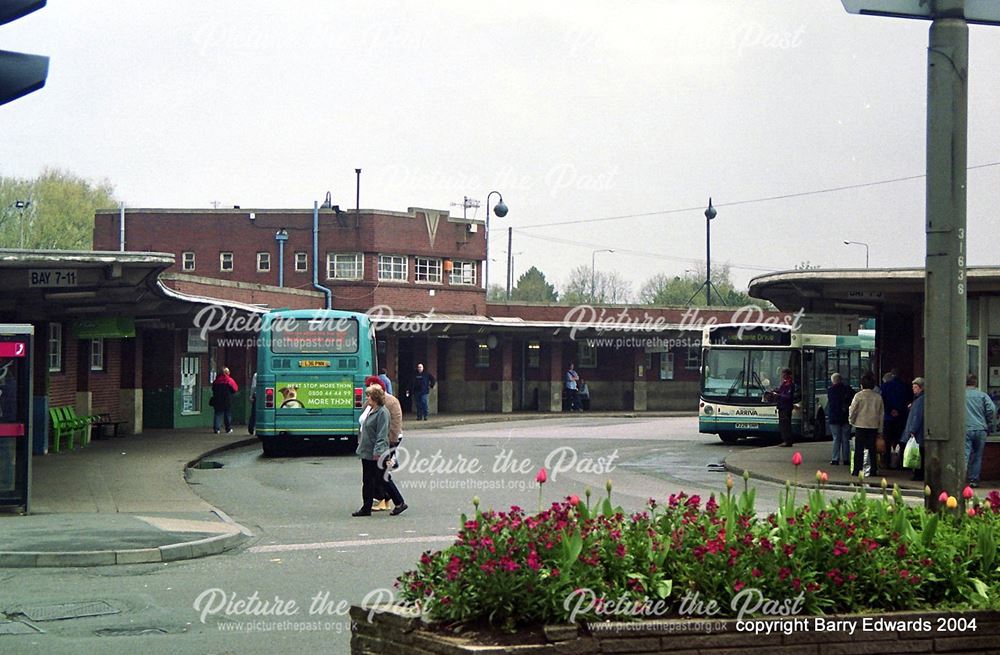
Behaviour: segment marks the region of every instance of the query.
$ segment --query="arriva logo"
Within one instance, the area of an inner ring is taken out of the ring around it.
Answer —
[[[758,414],[757,410],[753,409],[738,409],[735,411],[735,415],[742,415],[757,416]]]

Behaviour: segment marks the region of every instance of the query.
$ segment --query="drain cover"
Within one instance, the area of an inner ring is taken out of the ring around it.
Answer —
[[[22,622],[13,621],[0,621],[0,635],[36,634],[41,631]]]
[[[119,613],[120,611],[104,601],[69,603],[45,606],[21,608],[19,612],[34,621],[45,621],[96,616]]]

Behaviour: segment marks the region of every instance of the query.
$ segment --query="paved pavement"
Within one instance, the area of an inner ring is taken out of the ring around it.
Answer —
[[[845,488],[858,484],[857,478],[850,475],[850,466],[830,466],[832,445],[830,441],[797,443],[792,449],[779,446],[760,448],[742,448],[726,457],[725,463],[727,468],[737,474],[747,471],[755,478],[781,483],[788,481],[804,486],[815,485],[817,469],[828,473],[828,486],[835,488]],[[890,488],[895,484],[899,485],[904,495],[922,496],[925,483],[911,480],[912,470],[883,470],[878,476],[865,479],[866,486],[880,490],[881,478],[885,478]],[[998,488],[997,482],[986,482],[976,492],[981,497]],[[797,467],[791,462],[794,452],[802,453],[803,463]],[[962,490],[949,490],[953,495]]]
[[[254,535],[196,495],[185,481],[185,470],[215,452],[258,442],[242,426],[237,426],[232,434],[215,435],[209,429],[148,430],[141,434],[92,441],[88,446],[32,458],[32,486],[30,514],[24,515],[0,508],[0,567],[94,566],[162,562],[219,554],[240,544]],[[476,414],[436,416],[425,422],[407,421],[407,431],[441,428],[464,424],[559,417],[566,414],[521,413],[505,415]],[[590,414],[594,416],[638,416],[634,413],[618,412]],[[641,413],[645,416],[690,415],[686,413]]]
[[[258,442],[239,425],[232,435],[216,435],[205,429],[149,430],[142,434],[97,440],[82,448],[33,458],[31,514],[22,515],[0,509],[0,567],[94,566],[162,562],[214,555],[237,546],[254,535],[197,496],[185,481],[185,470],[218,451]],[[793,449],[777,447],[738,449],[727,458],[726,467],[739,474],[748,469],[755,478],[780,482],[791,480],[808,486],[814,483],[817,468],[828,472],[831,486],[855,484],[846,466],[829,466],[829,442],[799,444]],[[562,417],[566,414],[522,413],[505,415],[478,414],[435,416],[425,422],[408,421],[406,431],[431,429],[478,423]],[[923,484],[909,481],[909,471],[887,471],[886,479],[914,495],[922,493]],[[664,413],[594,412],[589,417],[677,416],[691,413]],[[796,470],[790,459],[797,450],[803,454],[803,464]],[[997,487],[979,489],[981,495]],[[869,481],[876,488],[881,478]]]

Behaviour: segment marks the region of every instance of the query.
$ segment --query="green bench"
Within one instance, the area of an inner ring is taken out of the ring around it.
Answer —
[[[74,435],[79,434],[79,443],[84,446],[90,442],[91,424],[99,418],[95,415],[77,416],[75,410],[72,406],[50,408],[49,410],[50,422],[53,436],[51,444],[53,452],[59,452],[65,439],[69,449],[74,448]]]

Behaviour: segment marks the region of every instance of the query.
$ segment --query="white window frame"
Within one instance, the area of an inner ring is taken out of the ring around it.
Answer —
[[[699,370],[701,365],[701,346],[689,346],[686,353],[684,366],[685,370]]]
[[[90,356],[90,371],[101,371],[105,370],[105,340],[102,338],[91,339]]]
[[[404,255],[388,255],[380,254],[378,262],[378,279],[381,281],[389,281],[404,282],[408,281],[408,257]]]
[[[442,281],[443,261],[439,258],[414,257],[415,262],[414,266],[415,282],[419,284],[440,284]]]
[[[295,253],[295,272],[308,272],[308,253],[299,251]]]
[[[270,252],[256,252],[256,262],[257,272],[270,272],[271,264]]]
[[[219,253],[220,271],[223,272],[234,272],[234,253],[230,251],[223,251]],[[227,255],[228,257],[228,269],[227,266]]]
[[[597,348],[590,344],[580,341],[577,350],[577,368],[596,368],[598,364],[597,357]]]
[[[192,271],[196,270],[196,254],[192,251],[186,251],[182,253],[182,271]]]
[[[456,260],[452,262],[452,269],[449,275],[449,285],[476,286],[476,262],[464,260]]]
[[[48,372],[62,372],[63,327],[61,323],[49,323],[48,353]]]
[[[363,278],[364,272],[364,259],[362,253],[327,253],[327,279],[336,280],[359,280]],[[350,275],[344,274],[339,274],[338,268],[342,266],[353,270]]]

